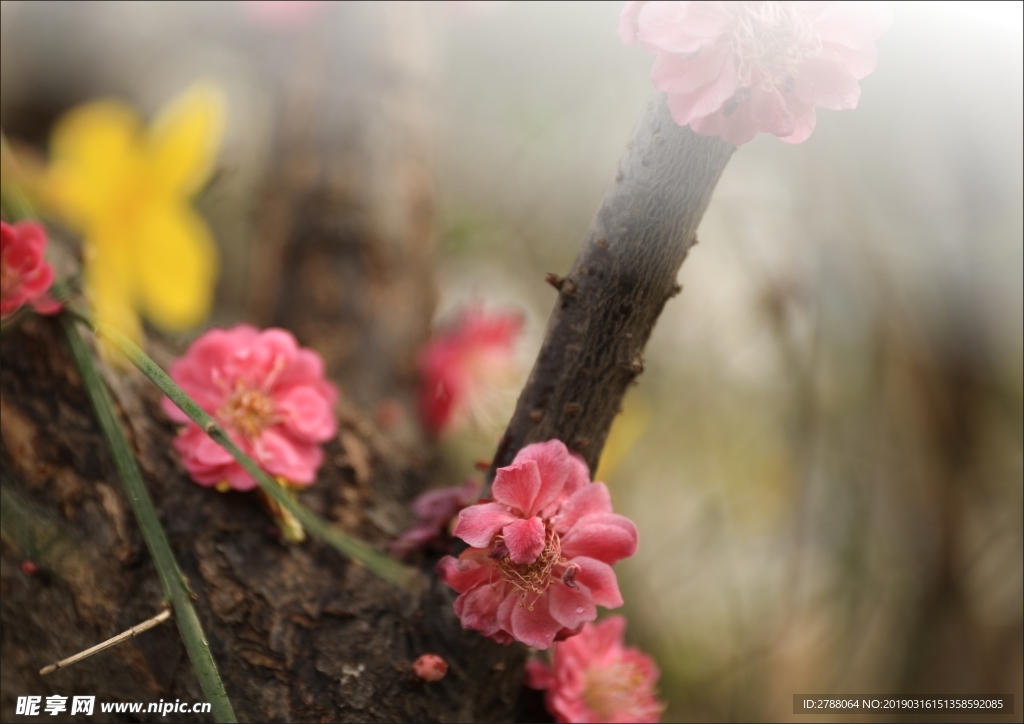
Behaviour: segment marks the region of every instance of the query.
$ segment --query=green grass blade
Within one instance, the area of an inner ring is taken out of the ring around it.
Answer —
[[[191,600],[191,592],[175,558],[146,487],[137,463],[125,438],[106,387],[99,375],[89,350],[71,317],[62,314],[62,320],[74,359],[108,445],[146,543],[157,569],[166,598],[172,605],[176,622],[195,672],[217,722],[233,722],[237,721]]]

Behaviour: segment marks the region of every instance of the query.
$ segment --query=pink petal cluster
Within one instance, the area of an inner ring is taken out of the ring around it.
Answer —
[[[622,616],[611,616],[596,624],[586,624],[579,635],[555,645],[552,667],[532,659],[526,666],[526,684],[532,688],[546,690],[546,706],[557,722],[658,722],[664,706],[657,699],[655,688],[660,673],[651,658],[634,648],[624,646],[623,638],[626,622]]]
[[[170,366],[170,375],[184,391],[225,428],[233,441],[269,474],[298,485],[311,485],[324,458],[320,444],[335,436],[337,425],[333,410],[337,395],[336,387],[325,379],[323,361],[316,352],[299,347],[291,333],[281,329],[259,330],[244,323],[228,330],[212,329],[196,339],[184,355]],[[163,399],[163,408],[173,421],[185,424],[174,443],[190,476],[200,485],[209,486],[226,483],[238,491],[252,490],[257,484],[227,452],[194,423],[168,398]]]
[[[860,95],[859,80],[875,70],[878,54],[873,44],[892,22],[892,11],[882,2],[658,2],[628,1],[620,17],[620,37],[626,42],[637,43],[657,55],[651,76],[655,87],[666,93],[673,120],[701,135],[718,136],[737,145],[751,141],[758,132],[770,133],[796,144],[809,137],[816,123],[815,107],[838,110],[855,108]]]
[[[514,345],[523,327],[523,318],[517,313],[489,313],[474,305],[462,312],[424,347],[420,354],[421,385],[419,395],[419,409],[424,425],[435,434],[449,428],[456,428],[467,419],[486,418],[502,388],[513,380],[515,373]]]
[[[325,0],[241,0],[241,5],[249,16],[256,22],[270,28],[286,31],[298,29],[309,25],[329,8],[330,3]]]
[[[0,222],[0,319],[6,319],[27,303],[40,314],[52,314],[60,311],[60,304],[47,295],[54,278],[53,269],[44,257],[47,240],[45,230],[40,224],[30,221],[22,221],[15,224]]]
[[[562,442],[553,440],[524,447],[509,466],[498,469],[492,489],[494,500],[482,501],[461,511],[454,533],[471,546],[458,559],[448,556],[439,562],[436,569],[442,581],[459,593],[454,606],[464,628],[474,630],[503,644],[516,640],[541,650],[579,632],[584,623],[596,619],[596,606],[615,607],[623,605],[612,564],[637,552],[637,529],[629,519],[613,513],[609,493],[604,484],[591,482],[586,463],[569,452]]]
[[[404,557],[414,550],[421,548],[442,536],[453,518],[457,515],[459,511],[475,499],[481,485],[472,479],[467,479],[463,485],[444,487],[426,491],[415,498],[412,502],[411,506],[418,523],[389,544],[392,555]]]

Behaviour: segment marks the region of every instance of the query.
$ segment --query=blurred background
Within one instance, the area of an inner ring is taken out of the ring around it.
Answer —
[[[640,553],[619,565],[631,642],[657,657],[667,720],[790,720],[793,695],[1014,695],[1024,705],[1024,268],[1022,213],[1022,3],[894,3],[895,22],[877,44],[880,59],[855,112],[819,111],[815,134],[797,147],[763,135],[739,149],[724,174],[680,278],[685,291],[667,306],[648,347],[645,372],[628,396],[601,465],[618,510],[638,523]],[[387,130],[399,127],[427,171],[431,246],[437,265],[437,319],[473,299],[495,309],[520,308],[528,321],[518,352],[525,378],[556,296],[543,277],[567,271],[651,88],[651,55],[616,38],[619,3],[454,2],[342,11],[329,5],[267,13],[246,3],[3,3],[0,121],[11,142],[43,154],[53,120],[76,103],[110,94],[129,100],[148,115],[200,76],[220,83],[228,95],[229,125],[217,176],[198,202],[222,250],[222,273],[212,325],[253,318],[253,247],[281,133],[282,104],[301,108],[303,93],[335,94],[338,104],[399,110],[372,142],[386,153],[405,154]],[[514,390],[492,424],[441,441],[456,482],[491,453],[515,402]],[[402,83],[364,73],[355,51],[333,67],[321,61],[331,48],[361,44],[401,58]],[[352,13],[383,16],[368,38],[352,30]],[[371,386],[346,392],[367,409],[380,402]],[[402,114],[411,92],[417,112]]]

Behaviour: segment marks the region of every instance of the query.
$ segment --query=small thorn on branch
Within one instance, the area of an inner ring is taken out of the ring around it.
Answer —
[[[545,281],[560,292],[565,281],[566,278],[554,273],[547,273],[545,276]]]
[[[539,410],[534,409],[529,414],[530,419],[534,422],[538,422],[543,418],[543,413]]]
[[[669,298],[673,298],[679,294],[680,294],[683,289],[682,285],[675,283],[669,293]]]
[[[620,366],[634,376],[640,375],[644,370],[644,363],[642,358],[638,355],[626,363]]]
[[[165,607],[159,614],[91,648],[40,669],[40,675],[47,675],[59,669],[64,668],[106,649],[117,645],[139,634],[156,626],[170,618],[172,613],[170,607]]]
[[[571,295],[576,289],[575,283],[567,276],[563,277],[554,273],[547,273],[545,276],[545,281],[565,295]]]
[[[580,404],[575,402],[569,402],[565,407],[565,412],[569,417],[574,418],[578,418],[582,413],[582,408]]]

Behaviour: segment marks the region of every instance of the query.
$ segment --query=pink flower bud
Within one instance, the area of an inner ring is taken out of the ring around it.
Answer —
[[[420,656],[413,664],[413,670],[416,676],[421,680],[430,683],[438,681],[445,677],[448,669],[448,666],[444,659],[435,654],[426,653]]]

